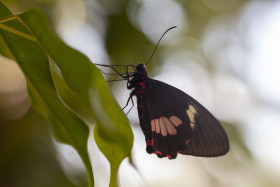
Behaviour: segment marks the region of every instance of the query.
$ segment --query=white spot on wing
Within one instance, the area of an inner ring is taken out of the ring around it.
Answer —
[[[197,112],[195,108],[191,105],[189,105],[189,110],[194,114],[198,113]]]
[[[197,113],[196,109],[191,105],[190,104],[188,110],[186,110],[186,112],[190,120],[190,125],[193,130],[195,127],[195,116]]]
[[[186,112],[190,120],[190,122],[195,122],[195,117],[194,113],[193,113],[189,110],[186,111]]]
[[[195,124],[194,123],[190,123],[191,128],[194,129],[195,128]]]

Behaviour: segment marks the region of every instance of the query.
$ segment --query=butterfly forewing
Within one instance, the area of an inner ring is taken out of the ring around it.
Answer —
[[[176,158],[177,154],[178,153],[190,155],[208,157],[224,155],[229,149],[229,144],[228,139],[223,128],[216,118],[200,104],[190,96],[176,88],[162,82],[151,79],[148,79],[143,94],[138,94],[138,107],[140,122],[140,124],[145,135],[147,144],[147,153],[155,153],[160,157]]]

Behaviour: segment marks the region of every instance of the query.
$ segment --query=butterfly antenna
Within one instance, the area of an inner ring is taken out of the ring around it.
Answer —
[[[145,62],[145,65],[149,65],[148,64],[155,53],[156,50],[161,40],[166,33],[172,29],[176,28],[178,26],[174,26],[166,30],[157,43],[154,49],[152,54],[147,62],[146,64]]]
[[[147,42],[146,42],[143,47],[143,56],[144,54],[145,63],[146,65],[147,61],[146,50],[145,51],[146,47],[151,43]]]

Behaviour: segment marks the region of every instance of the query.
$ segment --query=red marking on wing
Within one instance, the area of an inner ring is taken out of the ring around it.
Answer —
[[[153,139],[150,140],[147,140],[146,144],[150,146],[153,146],[153,142],[154,144]]]
[[[191,139],[186,140],[186,144],[187,144],[191,141],[190,140]]]
[[[172,158],[171,155],[167,155],[165,156],[171,159]]]
[[[139,105],[139,108],[143,108],[143,105]]]
[[[143,90],[139,90],[138,93],[140,93],[140,94],[145,92]]]
[[[162,155],[162,152],[158,151],[156,151],[156,154],[158,154]]]

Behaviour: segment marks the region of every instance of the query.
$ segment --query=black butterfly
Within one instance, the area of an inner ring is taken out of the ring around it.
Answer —
[[[160,158],[165,157],[172,159],[176,158],[178,153],[188,155],[207,157],[214,157],[226,154],[229,150],[229,142],[226,134],[223,128],[217,119],[206,109],[193,98],[180,90],[174,87],[159,81],[149,78],[147,73],[145,64],[138,64],[137,66],[129,65],[124,65],[126,74],[125,76],[117,71],[113,66],[108,66],[115,70],[123,79],[121,80],[127,80],[127,89],[133,89],[126,105],[126,107],[131,99],[133,104],[132,96],[136,96],[139,119],[141,128],[145,136],[146,142],[146,150],[149,154],[154,153]],[[129,74],[128,71],[129,66],[135,67],[135,72]],[[166,32],[175,27],[172,27],[165,32],[160,39],[163,37]]]
[[[166,157],[172,159],[176,158],[178,153],[182,154],[207,157],[221,156],[227,153],[229,149],[229,142],[226,134],[223,128],[216,118],[206,109],[194,99],[180,90],[174,87],[159,81],[148,78],[145,64],[138,64],[132,79],[128,81],[128,89],[133,89],[130,96],[137,96],[137,101],[138,113],[140,121],[140,125],[145,136],[147,146],[145,150],[149,153],[155,153],[159,158]]]

